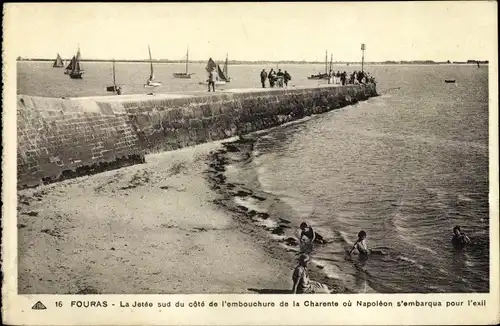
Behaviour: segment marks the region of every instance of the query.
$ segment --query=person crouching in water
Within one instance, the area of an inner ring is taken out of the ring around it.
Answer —
[[[209,73],[208,80],[208,92],[210,92],[210,87],[211,85],[214,93],[215,91],[215,82],[217,77],[216,76],[216,72],[214,67]]]
[[[264,70],[266,69],[263,69],[260,74],[261,81],[262,87],[263,88],[265,88],[265,82],[267,78],[267,76],[268,76],[266,71]]]
[[[459,250],[463,248],[471,243],[471,241],[468,236],[464,233],[461,233],[461,229],[460,226],[455,226],[453,229],[453,233],[454,233],[453,237],[451,241],[454,248]]]
[[[299,237],[300,243],[300,251],[306,253],[310,253],[313,249],[313,244],[316,239],[316,233],[311,226],[306,223],[307,222],[302,222],[300,225],[301,232]]]
[[[304,294],[327,293],[331,293],[327,286],[318,282],[312,281],[309,278],[307,267],[310,259],[308,255],[302,254],[298,260],[298,264],[295,268],[292,278],[293,282],[293,288],[292,290],[294,294]]]
[[[375,254],[378,255],[385,255],[385,254],[382,250],[368,249],[368,247],[366,243],[367,233],[363,230],[358,233],[358,238],[355,244],[355,248],[356,248],[360,256],[365,257]]]

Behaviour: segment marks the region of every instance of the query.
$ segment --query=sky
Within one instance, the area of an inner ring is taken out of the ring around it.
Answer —
[[[154,59],[183,60],[188,47],[191,60],[206,60],[209,56],[221,61],[228,54],[230,60],[291,60],[324,61],[326,50],[333,55],[333,61],[361,61],[360,43],[366,43],[365,61],[410,60],[461,61],[471,59],[487,60],[497,50],[497,2],[457,2],[429,2],[279,3],[148,3],[119,4],[77,3],[33,3],[5,5],[4,32],[11,36],[13,51],[18,56],[32,58],[54,58],[58,52],[64,58],[70,58],[80,46],[83,59],[144,59],[148,57],[148,43]]]

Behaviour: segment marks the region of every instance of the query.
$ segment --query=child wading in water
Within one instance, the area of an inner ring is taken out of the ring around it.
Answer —
[[[453,237],[451,241],[455,249],[460,250],[467,246],[471,244],[471,240],[470,239],[466,234],[461,232],[461,230],[460,226],[455,226],[453,229]]]
[[[370,253],[370,252],[367,247],[366,243],[366,239],[367,235],[365,231],[360,231],[358,234],[358,239],[356,244],[356,248],[358,251],[360,255],[369,255]]]
[[[380,250],[369,250],[366,243],[367,233],[363,230],[358,233],[358,239],[349,253],[350,255],[354,249],[355,248],[356,248],[359,254],[366,257],[369,255],[376,254],[383,255],[384,253]]]
[[[302,222],[300,225],[301,232],[300,237],[300,248],[301,252],[308,253],[310,253],[313,249],[313,244],[315,240],[316,236],[316,234],[312,227],[305,222]]]

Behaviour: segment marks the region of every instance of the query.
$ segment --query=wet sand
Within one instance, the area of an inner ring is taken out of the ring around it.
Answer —
[[[291,278],[295,260],[285,259],[270,248],[269,243],[258,232],[264,232],[237,218],[221,207],[219,195],[212,190],[214,183],[208,180],[211,167],[207,166],[210,152],[221,147],[220,143],[211,143],[167,153],[153,154],[146,156],[147,163],[18,192],[18,215],[19,271],[18,288],[20,294],[156,294],[179,293],[285,293],[292,287]]]

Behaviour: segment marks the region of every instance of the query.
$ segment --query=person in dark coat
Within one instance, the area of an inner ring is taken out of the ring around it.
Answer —
[[[271,69],[268,75],[269,83],[271,88],[273,88],[275,84],[276,78],[276,74],[272,68]]]
[[[261,81],[262,87],[263,88],[265,88],[265,82],[268,76],[266,71],[264,70],[266,69],[262,69],[261,73],[260,74]]]
[[[213,70],[209,72],[208,81],[208,92],[210,92],[210,88],[212,85],[212,89],[214,93],[215,91],[215,82],[217,78],[216,73],[216,71],[214,67]]]
[[[284,73],[280,70],[282,69],[279,69],[276,75],[276,78],[278,83],[278,87],[283,87],[283,85]]]
[[[285,70],[284,75],[284,83],[286,88],[288,85],[288,81],[290,81],[292,79],[290,74]]]

